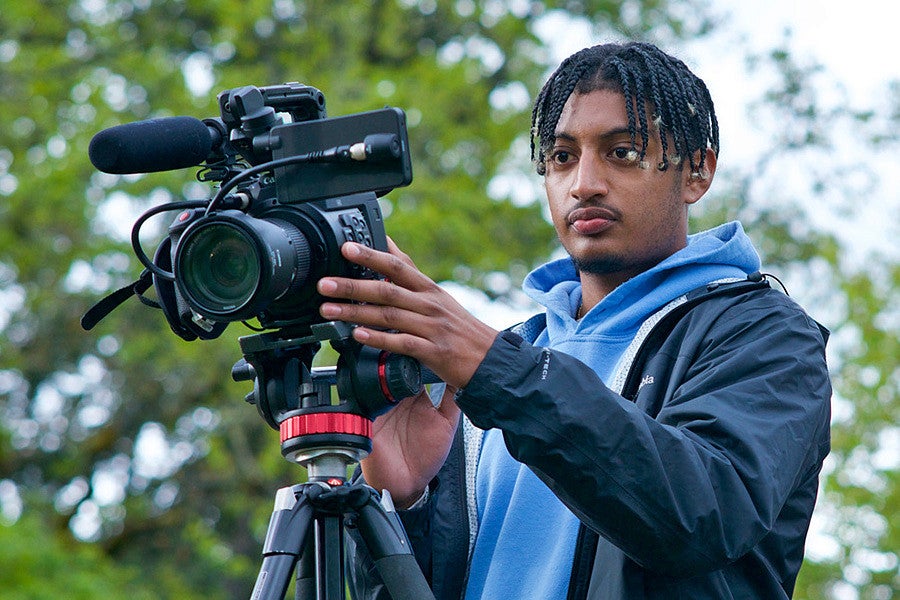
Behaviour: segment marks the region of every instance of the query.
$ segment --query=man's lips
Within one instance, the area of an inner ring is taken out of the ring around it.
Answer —
[[[613,211],[600,207],[584,207],[573,210],[568,216],[567,223],[578,233],[584,235],[592,235],[597,234],[605,230],[616,220],[616,216]]]

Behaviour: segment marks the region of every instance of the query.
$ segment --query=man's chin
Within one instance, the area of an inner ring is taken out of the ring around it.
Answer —
[[[578,272],[599,275],[604,275],[623,271],[626,267],[625,261],[619,257],[613,256],[600,256],[578,257],[570,255],[570,258]]]

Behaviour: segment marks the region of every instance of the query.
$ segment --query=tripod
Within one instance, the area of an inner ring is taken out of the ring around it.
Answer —
[[[345,517],[350,519],[350,526],[357,528],[393,600],[418,600],[434,598],[413,556],[405,533],[387,494],[379,500],[378,493],[370,487],[331,480],[327,482],[310,482],[280,489],[277,494],[263,550],[263,562],[251,596],[252,600],[282,600],[288,588],[291,574],[297,569],[295,596],[298,600],[320,600],[343,599],[345,595],[343,534]]]
[[[431,600],[435,599],[412,553],[411,547],[387,490],[381,495],[369,486],[347,481],[347,471],[371,450],[371,424],[374,417],[389,410],[398,400],[416,393],[422,389],[421,369],[415,360],[362,346],[350,338],[350,326],[340,323],[314,324],[312,337],[286,338],[281,331],[240,338],[244,358],[236,364],[231,374],[236,381],[254,380],[254,390],[247,398],[272,427],[279,430],[283,457],[308,469],[308,482],[280,489],[277,493],[263,548],[263,561],[250,600],[282,600],[287,592],[292,574],[296,572],[296,600],[336,600],[345,598],[344,547],[345,527],[357,530],[393,600]],[[341,356],[335,369],[311,369],[312,358],[326,338]],[[340,403],[332,403],[331,388],[336,385]]]

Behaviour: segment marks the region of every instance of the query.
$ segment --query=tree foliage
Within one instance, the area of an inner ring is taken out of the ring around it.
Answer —
[[[0,584],[30,598],[38,587],[66,598],[133,590],[136,597],[246,597],[252,585],[274,491],[303,477],[278,454],[277,437],[240,398],[247,391],[227,376],[239,353],[236,324],[217,341],[185,343],[169,332],[162,316],[134,301],[124,304],[89,334],[79,328],[80,316],[100,297],[133,280],[140,270],[127,241],[133,218],[152,205],[210,194],[189,170],[137,176],[99,174],[87,160],[87,145],[94,133],[112,125],[167,115],[216,116],[216,92],[238,86],[300,81],[323,90],[331,117],[393,105],[408,114],[415,182],[385,198],[388,232],[434,279],[458,281],[496,295],[492,273],[511,273],[515,279],[556,249],[554,234],[542,216],[526,154],[531,100],[553,60],[537,25],[551,13],[588,17],[599,37],[641,37],[676,42],[711,27],[704,18],[681,22],[665,0],[556,2],[374,0],[341,4],[287,0],[186,2],[182,0],[56,1],[7,3],[0,12],[0,186],[0,513],[4,565],[17,565]],[[898,500],[897,465],[882,455],[897,434],[897,265],[888,259],[880,270],[842,264],[841,241],[808,225],[793,200],[760,188],[759,177],[737,171],[728,176],[716,210],[697,215],[698,224],[726,217],[744,220],[772,268],[794,281],[809,276],[822,283],[804,291],[804,298],[826,306],[832,328],[838,415],[824,498],[831,516],[823,534],[837,549],[807,562],[797,596],[816,598],[849,584],[863,597],[880,598],[897,582]],[[831,144],[827,123],[840,118],[865,130],[866,141],[887,149],[898,143],[892,128],[871,111],[821,115],[809,73],[778,52],[763,60],[784,76],[761,103],[792,123],[790,139],[778,140],[777,151],[800,153]],[[807,193],[814,198],[836,183],[833,173],[821,170]],[[756,174],[774,167],[761,161]]]
[[[753,164],[724,175],[733,189],[726,191],[719,209],[701,219],[741,218],[762,253],[765,268],[785,279],[787,288],[810,313],[831,330],[828,357],[833,383],[832,451],[825,464],[820,495],[795,598],[893,598],[900,587],[900,536],[898,474],[900,470],[900,400],[897,358],[900,354],[900,323],[897,312],[900,269],[896,248],[876,246],[862,256],[853,251],[856,236],[870,233],[852,225],[856,213],[867,203],[877,203],[884,218],[897,223],[898,197],[879,170],[900,148],[896,119],[900,105],[896,82],[886,85],[888,108],[858,107],[835,87],[819,63],[792,55],[789,36],[766,55],[749,55],[750,71],[764,71],[772,83],[752,106],[751,115],[757,122],[770,124],[770,145]],[[848,139],[866,151],[845,153],[842,148]],[[822,221],[842,223],[843,227],[821,228]]]

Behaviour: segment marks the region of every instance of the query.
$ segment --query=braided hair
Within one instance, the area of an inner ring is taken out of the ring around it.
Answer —
[[[654,45],[638,42],[624,44],[603,44],[584,49],[567,58],[553,74],[538,95],[532,114],[531,157],[539,174],[545,174],[545,155],[555,143],[555,131],[564,106],[573,92],[584,93],[600,90],[612,90],[624,94],[633,154],[643,166],[650,135],[651,122],[658,132],[663,157],[657,168],[664,172],[671,162],[680,167],[686,156],[693,174],[701,172],[705,162],[705,150],[710,147],[718,157],[719,132],[712,99],[704,82],[690,71],[682,61],[663,52]],[[642,109],[645,105],[650,107],[650,123],[646,111]],[[670,153],[670,139],[674,141],[674,150]],[[699,150],[699,163],[694,159]],[[639,135],[641,140],[640,146],[636,143]]]

